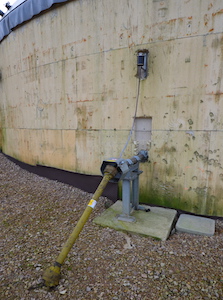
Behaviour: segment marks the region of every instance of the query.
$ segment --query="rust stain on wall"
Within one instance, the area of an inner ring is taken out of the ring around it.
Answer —
[[[102,6],[100,1],[82,1],[81,6],[78,1],[68,1],[66,10],[55,8],[59,13],[49,18],[50,10],[39,16],[39,23],[32,19],[15,30],[12,37],[5,38],[0,45],[1,58],[0,67],[2,77],[0,84],[2,95],[0,106],[0,146],[5,153],[25,162],[33,164],[41,164],[87,174],[100,174],[100,164],[105,157],[118,157],[128,137],[135,112],[138,82],[135,76],[137,68],[136,52],[141,49],[148,49],[150,54],[148,63],[149,75],[147,79],[140,82],[139,101],[136,115],[152,119],[151,140],[145,142],[150,148],[150,162],[142,166],[143,172],[140,183],[141,201],[186,210],[197,213],[223,216],[223,159],[220,151],[223,147],[223,117],[221,113],[223,96],[221,79],[222,77],[223,37],[221,0],[205,2],[180,1],[176,7],[175,1],[126,0]],[[137,148],[132,138],[125,152],[126,157],[131,156]]]

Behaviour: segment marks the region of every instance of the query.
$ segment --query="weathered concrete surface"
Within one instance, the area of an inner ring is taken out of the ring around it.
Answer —
[[[203,217],[189,215],[185,214],[181,214],[176,224],[176,230],[180,232],[184,232],[194,234],[210,236],[213,236],[215,232],[215,220]]]
[[[99,216],[94,219],[94,223],[95,223],[104,227],[109,227],[114,229],[133,233],[151,237],[162,240],[167,240],[169,236],[175,219],[177,214],[176,210],[157,207],[153,207],[145,206],[151,209],[149,212],[141,211],[132,211],[134,212],[130,215],[136,218],[136,222],[131,222],[121,221],[116,217],[122,213],[122,201],[118,201],[106,210]]]
[[[99,174],[102,160],[109,157],[118,157],[127,139],[134,115],[138,82],[136,76],[136,52],[140,49],[149,49],[149,77],[141,82],[137,117],[152,118],[152,129],[151,140],[144,141],[150,151],[150,163],[142,164],[141,187],[141,201],[185,210],[199,214],[223,216],[223,159],[221,153],[223,142],[223,115],[221,114],[223,102],[222,74],[223,66],[223,18],[222,1],[200,0],[196,1],[156,0],[77,1],[71,1],[61,7],[52,9],[19,27],[0,43],[0,71],[2,75],[0,82],[1,99],[0,104],[0,126],[2,130],[2,137],[0,143],[3,152],[27,163],[44,165],[87,174]],[[124,157],[131,156],[140,149],[133,136]]]

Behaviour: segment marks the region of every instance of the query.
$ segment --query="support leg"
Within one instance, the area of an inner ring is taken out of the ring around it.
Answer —
[[[132,205],[135,210],[138,210],[139,202],[139,176],[135,176],[137,177],[132,181]],[[135,171],[138,172],[138,170]]]
[[[135,220],[136,219],[132,216],[130,216],[132,209],[131,192],[131,180],[127,179],[125,179],[123,180],[122,189],[122,214],[118,216],[118,220],[123,221],[130,222],[134,222]]]

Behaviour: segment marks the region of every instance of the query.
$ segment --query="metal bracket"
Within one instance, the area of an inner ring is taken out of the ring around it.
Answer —
[[[117,216],[118,220],[128,222],[134,222],[136,221],[135,217],[131,216],[131,213],[135,210],[147,210],[143,206],[139,205],[139,175],[143,172],[139,170],[139,162],[129,167],[129,171],[122,177],[123,184],[122,182],[122,214],[121,214]]]
[[[114,170],[114,175],[112,179],[113,182],[117,182],[121,179],[123,181],[122,188],[122,201],[123,205],[122,210],[122,214],[118,215],[118,220],[130,222],[135,222],[135,218],[130,215],[134,210],[140,210],[149,211],[139,204],[139,175],[143,172],[139,170],[139,163],[148,161],[148,152],[144,150],[140,150],[138,154],[134,156],[129,159],[115,158],[111,158],[103,161],[101,168],[102,175],[106,172],[111,173],[110,169]]]

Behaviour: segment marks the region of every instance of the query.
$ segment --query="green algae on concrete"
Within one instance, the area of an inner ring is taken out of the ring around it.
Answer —
[[[95,218],[93,222],[104,227],[109,227],[117,230],[124,231],[141,235],[148,236],[161,240],[166,240],[169,236],[172,229],[173,223],[175,219],[177,214],[176,210],[157,207],[146,206],[146,208],[150,208],[149,212],[139,210],[137,211],[133,211],[132,215],[136,220],[135,222],[131,222],[121,221],[116,217],[122,213],[122,201],[118,201],[106,210],[99,216]]]
[[[198,202],[194,203],[190,200],[190,198],[186,199],[185,197],[185,200],[179,192],[179,194],[173,193],[166,195],[166,193],[163,194],[156,190],[156,191],[152,190],[148,192],[149,191],[142,191],[142,188],[140,191],[139,197],[140,199],[140,203],[143,203],[147,205],[151,205],[160,206],[173,209],[191,212],[196,214],[200,214],[200,209],[197,203]],[[204,211],[203,214],[207,214]]]

